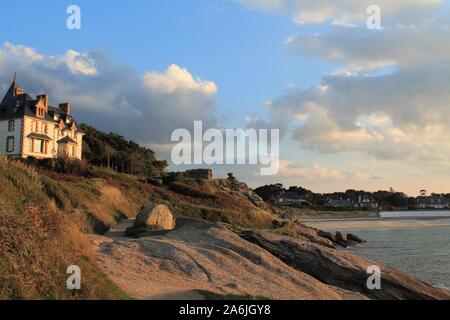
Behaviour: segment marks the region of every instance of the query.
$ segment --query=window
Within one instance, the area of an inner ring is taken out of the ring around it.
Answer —
[[[14,120],[10,120],[9,122],[8,120],[8,130],[9,132],[13,132],[15,129],[15,122]]]
[[[45,154],[46,152],[46,143],[44,140],[38,139],[32,139],[32,152],[36,153],[40,153]]]
[[[14,152],[15,146],[15,138],[12,136],[8,137],[7,136],[6,145],[6,152],[9,153]]]
[[[32,131],[35,132],[39,132],[39,123],[37,121],[33,121],[32,124]]]

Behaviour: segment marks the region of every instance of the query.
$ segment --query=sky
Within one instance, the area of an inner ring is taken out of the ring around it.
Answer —
[[[392,188],[415,196],[422,188],[432,192],[450,192],[450,57],[449,2],[444,0],[212,0],[178,1],[171,0],[97,1],[18,1],[2,0],[0,14],[0,90],[5,93],[16,71],[19,84],[30,94],[48,93],[52,104],[70,100],[77,120],[108,131],[114,131],[154,149],[161,158],[170,159],[170,134],[177,128],[192,129],[193,121],[200,120],[209,128],[275,128],[281,130],[281,169],[276,176],[261,176],[256,166],[214,166],[216,174],[223,177],[230,170],[253,186],[269,183],[304,186],[318,192],[343,191],[347,189],[384,190]],[[81,8],[81,30],[70,30],[66,27],[67,7],[75,4]],[[381,30],[369,30],[367,8],[374,3],[381,9]],[[183,169],[171,165],[172,170]]]

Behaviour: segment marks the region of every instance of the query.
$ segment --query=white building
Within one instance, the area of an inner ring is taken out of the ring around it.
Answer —
[[[75,121],[71,115],[71,108],[70,103],[59,104],[57,108],[49,105],[49,99],[47,94],[38,95],[35,100],[17,85],[15,75],[13,82],[0,104],[0,153],[9,157],[16,158],[27,158],[31,157],[39,159],[54,158],[61,158],[82,159],[82,149],[83,133],[79,130]]]

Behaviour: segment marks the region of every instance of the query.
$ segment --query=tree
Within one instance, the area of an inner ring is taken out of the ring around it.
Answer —
[[[106,166],[116,171],[147,177],[161,176],[168,165],[167,161],[160,161],[156,159],[154,150],[142,147],[134,141],[127,140],[122,136],[116,133],[105,133],[90,126],[83,124],[79,126],[85,134],[83,146],[84,159],[90,164],[100,166]]]

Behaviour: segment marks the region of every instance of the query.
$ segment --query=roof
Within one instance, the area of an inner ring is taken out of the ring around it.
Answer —
[[[78,143],[74,140],[68,136],[65,136],[65,137],[57,141],[58,144],[71,144],[78,145]]]
[[[16,76],[14,76],[14,79],[10,87],[4,97],[0,105],[6,105],[11,103],[13,98],[15,97],[15,94],[17,85],[16,80]]]
[[[36,104],[38,100],[33,99],[29,94],[25,93],[18,95],[15,94],[17,88],[20,88],[17,83],[15,76],[14,79],[10,87],[6,93],[0,104],[0,120],[6,120],[22,118],[26,116],[39,119],[36,115]],[[76,121],[71,116],[66,114],[63,110],[58,107],[48,106],[48,112],[46,112],[43,119],[48,122],[58,123],[62,119],[65,125],[64,129],[70,130],[73,123],[78,128]],[[59,119],[55,120],[53,115],[57,115]]]

